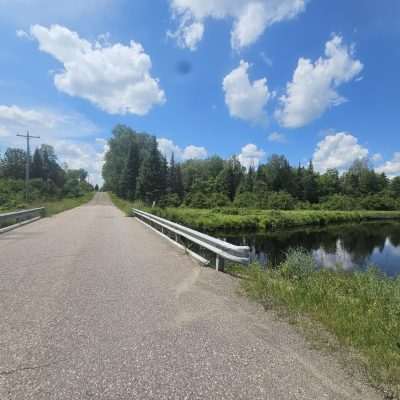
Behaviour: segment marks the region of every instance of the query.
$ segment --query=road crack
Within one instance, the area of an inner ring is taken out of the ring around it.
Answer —
[[[61,360],[55,361],[45,364],[41,364],[32,366],[22,366],[11,370],[1,371],[0,372],[0,376],[7,376],[12,375],[19,372],[30,370],[34,370],[39,369],[48,368],[55,365],[65,361],[67,360],[65,359]]]

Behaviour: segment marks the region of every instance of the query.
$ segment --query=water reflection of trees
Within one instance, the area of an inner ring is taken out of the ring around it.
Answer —
[[[337,254],[338,250],[338,244],[340,244],[341,251],[345,253],[354,264],[362,266],[368,262],[374,250],[378,248],[381,253],[384,250],[387,239],[395,246],[400,246],[400,224],[396,223],[382,223],[373,222],[369,223],[364,223],[340,225],[335,225],[323,228],[307,228],[275,232],[264,235],[247,235],[240,237],[228,237],[226,238],[234,243],[247,244],[252,248],[252,253],[260,262],[265,263],[267,259],[269,264],[276,265],[283,261],[289,248],[298,247],[302,247],[310,251],[322,251],[328,254]]]

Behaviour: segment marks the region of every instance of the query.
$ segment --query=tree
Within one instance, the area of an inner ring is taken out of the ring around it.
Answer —
[[[88,172],[85,170],[81,168],[81,169],[77,170],[79,171],[79,178],[80,182],[85,182],[88,176]]]
[[[223,193],[232,201],[234,200],[236,194],[244,175],[244,170],[240,162],[236,157],[233,157],[225,163],[224,169],[220,173],[217,178],[216,187],[217,185],[217,190]]]
[[[166,181],[165,161],[158,150],[157,142],[155,137],[152,138],[150,151],[141,166],[137,183],[136,197],[150,204],[159,201],[165,193]]]
[[[303,199],[312,203],[318,202],[318,187],[317,176],[314,171],[313,165],[311,159],[308,168],[304,172],[302,181],[303,191]]]
[[[295,180],[295,175],[287,159],[282,155],[277,155],[275,154],[271,156],[266,164],[259,167],[260,171],[260,175],[262,176],[268,187],[268,189],[276,192],[281,191],[285,191],[295,196],[296,189]]]
[[[18,179],[25,179],[26,159],[27,156],[25,151],[20,149],[14,148],[8,148],[5,153],[2,162],[2,172],[3,176],[7,178]]]
[[[328,169],[324,174],[320,175],[318,179],[319,181],[319,187],[321,196],[329,196],[340,193],[340,184],[339,173],[337,169]]]
[[[253,192],[254,190],[256,178],[256,174],[255,170],[253,166],[250,166],[248,171],[244,176],[239,187],[238,192],[238,193]]]
[[[396,197],[400,197],[400,176],[397,176],[392,179],[390,183],[390,190]]]
[[[135,142],[131,142],[125,167],[121,176],[120,189],[120,193],[121,197],[131,200],[134,200],[135,196],[137,183],[137,179],[139,172],[139,162],[140,164],[138,147]]]
[[[43,179],[43,162],[41,152],[37,148],[34,153],[32,162],[31,171],[31,176],[34,180],[36,178],[40,179]]]
[[[182,202],[184,195],[184,191],[182,177],[181,169],[180,165],[175,163],[174,153],[172,153],[167,175],[167,193],[172,194],[176,194]]]
[[[138,133],[126,126],[122,125],[118,125],[113,129],[111,138],[108,142],[108,150],[105,156],[105,161],[102,173],[103,173],[104,183],[105,187],[117,194],[121,191],[119,187],[121,181],[120,177],[125,167],[128,156],[129,149],[132,142],[136,143],[139,150],[140,165],[150,152],[152,139],[150,135]]]
[[[176,173],[175,188],[175,192],[178,196],[181,202],[183,200],[184,196],[184,188],[182,174],[181,170],[181,166],[178,164],[176,167]]]

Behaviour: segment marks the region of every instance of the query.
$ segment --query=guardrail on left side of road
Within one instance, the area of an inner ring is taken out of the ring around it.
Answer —
[[[42,208],[37,208],[19,211],[0,214],[0,234],[7,232],[21,226],[35,221],[41,218],[44,214],[45,208],[41,207]]]

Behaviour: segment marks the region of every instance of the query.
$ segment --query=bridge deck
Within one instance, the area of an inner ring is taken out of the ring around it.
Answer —
[[[309,349],[302,339],[285,323],[276,321],[270,314],[235,293],[237,282],[230,277],[202,267],[141,224],[128,218],[112,205],[105,194],[98,194],[91,203],[0,236],[0,399],[234,399],[367,399],[378,398],[376,394],[362,384],[351,381],[331,359]]]

